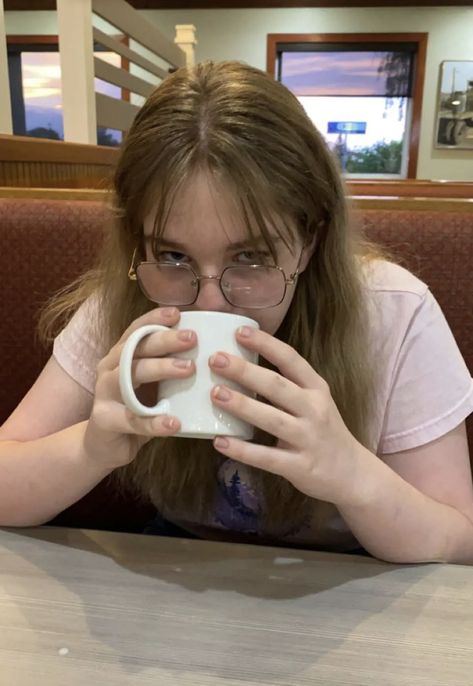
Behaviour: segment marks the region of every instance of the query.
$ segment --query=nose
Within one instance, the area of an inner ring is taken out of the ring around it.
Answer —
[[[200,283],[200,289],[198,297],[193,307],[197,310],[208,311],[231,312],[233,307],[226,300],[220,288],[219,282],[216,280],[203,278]]]

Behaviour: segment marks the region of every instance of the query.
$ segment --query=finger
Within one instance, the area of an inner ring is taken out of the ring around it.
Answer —
[[[94,407],[94,418],[103,429],[114,433],[127,434],[133,434],[143,436],[151,436],[155,437],[172,435],[179,431],[181,427],[180,420],[176,417],[165,415],[158,415],[150,417],[141,417],[135,414],[120,402],[112,402],[102,403],[98,402]]]
[[[191,360],[176,358],[147,358],[145,359],[135,360],[132,365],[132,375],[133,381],[136,386],[146,383],[158,382],[167,379],[174,379],[185,378],[195,373],[195,363]]]
[[[219,376],[233,381],[262,397],[266,398],[274,405],[296,416],[302,416],[307,413],[308,399],[306,391],[277,372],[251,363],[239,357],[219,352],[212,356],[209,361],[210,368]]]
[[[155,358],[162,357],[192,349],[197,344],[197,338],[195,332],[187,330],[178,331],[174,330],[163,330],[148,335],[143,338],[136,347],[133,358]],[[116,344],[107,357],[107,369],[112,369],[119,364],[121,354],[126,341]]]
[[[142,326],[150,324],[157,324],[169,327],[176,325],[180,318],[180,313],[178,309],[174,307],[166,307],[162,308],[155,308],[134,320],[125,331],[117,343],[122,343],[129,337],[131,333]]]
[[[325,390],[326,384],[324,380],[302,356],[289,345],[261,330],[248,327],[241,327],[237,332],[237,339],[240,344],[249,349],[258,353],[277,368],[285,378],[293,382],[301,388]]]
[[[270,447],[249,442],[234,438],[223,436],[215,438],[213,444],[216,450],[227,457],[237,461],[287,478],[291,470],[288,469],[288,452],[276,447]]]
[[[138,360],[134,360],[132,364],[132,376],[133,388],[137,388],[142,385],[148,383],[159,382],[166,379],[174,379],[187,378],[195,374],[195,365],[193,361],[176,358],[145,358]],[[103,374],[97,384],[97,394],[103,395],[114,398],[121,398],[119,378],[119,370],[116,368]]]
[[[194,331],[188,330],[171,330],[165,331],[163,330],[150,335],[141,340],[136,349],[134,354],[134,358],[140,358],[161,357],[191,349],[197,344],[197,337]]]
[[[146,336],[139,342],[134,353],[134,357],[157,357],[188,350],[196,346],[197,340],[195,332],[187,330],[165,330],[161,330]],[[107,369],[112,369],[118,365],[122,351],[127,339],[123,335],[120,340],[110,351],[100,364],[100,368]],[[159,324],[163,326],[166,324]]]
[[[264,431],[294,446],[298,444],[301,435],[300,422],[295,417],[272,406],[261,402],[231,389],[223,385],[219,385],[214,388],[211,395],[213,403],[223,410]]]

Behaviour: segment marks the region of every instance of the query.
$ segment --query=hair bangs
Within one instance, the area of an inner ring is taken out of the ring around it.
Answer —
[[[256,246],[262,238],[273,260],[277,263],[278,253],[274,235],[293,253],[298,236],[297,221],[282,211],[271,187],[270,181],[266,179],[260,169],[256,169],[246,160],[235,160],[235,164],[230,166],[222,172],[223,182],[237,207],[248,237]]]

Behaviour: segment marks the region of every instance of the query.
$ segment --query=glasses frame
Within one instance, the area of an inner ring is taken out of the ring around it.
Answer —
[[[222,287],[221,282],[226,271],[240,267],[238,265],[230,266],[224,268],[220,275],[203,275],[197,274],[191,266],[186,263],[172,262],[141,261],[136,263],[138,248],[135,248],[132,257],[131,263],[128,272],[128,278],[132,281],[136,281],[144,295],[152,302],[160,303],[150,299],[142,286],[137,271],[138,267],[145,264],[162,265],[185,268],[193,275],[197,283],[195,299],[190,302],[173,306],[182,307],[193,305],[198,299],[200,292],[200,286],[201,282],[206,280],[217,281],[221,292],[226,301],[233,307],[237,307],[227,297]],[[295,271],[288,277],[282,267],[278,265],[270,265],[270,268],[278,270],[284,276],[284,291],[282,296],[278,302],[268,306],[245,306],[245,309],[266,309],[277,306],[282,303],[286,295],[287,287],[295,285],[300,274],[300,265],[304,249],[302,248]],[[259,268],[268,265],[256,264],[249,265],[240,265],[246,268]]]

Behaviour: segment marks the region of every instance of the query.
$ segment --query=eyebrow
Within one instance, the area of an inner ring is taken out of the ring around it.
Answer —
[[[261,236],[255,240],[247,239],[229,244],[226,248],[227,251],[231,251],[255,246],[255,244],[260,245],[265,245],[264,238]],[[159,238],[159,247],[175,248],[184,253],[188,252],[189,247],[177,241],[171,241],[164,238]],[[281,242],[281,238],[278,236],[271,236],[273,243],[277,244]],[[149,243],[152,239],[152,235],[144,235],[145,242]]]

